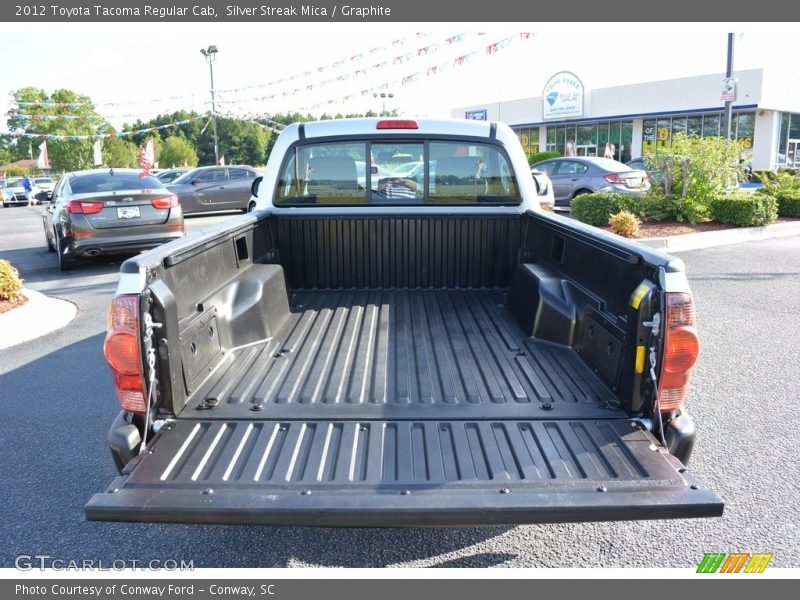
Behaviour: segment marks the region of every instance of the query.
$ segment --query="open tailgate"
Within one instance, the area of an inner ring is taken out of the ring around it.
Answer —
[[[164,428],[149,446],[149,452],[132,462],[104,493],[94,494],[85,509],[88,520],[317,525],[322,526],[446,526],[703,517],[721,516],[724,502],[712,491],[701,484],[637,422],[630,419],[526,421],[515,420],[447,421],[238,421],[179,419]]]

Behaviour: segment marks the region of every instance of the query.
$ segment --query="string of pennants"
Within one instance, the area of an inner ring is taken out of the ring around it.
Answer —
[[[435,76],[450,70],[462,67],[484,57],[491,56],[505,49],[518,39],[523,41],[532,39],[533,34],[529,32],[524,32],[512,35],[479,49],[427,68],[389,81],[385,81],[358,92],[349,94],[308,105],[295,107],[295,111],[312,111],[327,106],[349,101],[358,98],[369,97],[373,92],[409,85],[427,77]],[[255,99],[258,100],[268,100],[272,97]]]
[[[365,66],[349,72],[343,73],[315,83],[311,83],[292,89],[287,88],[280,92],[275,92],[270,95],[257,98],[261,100],[269,100],[278,97],[287,97],[302,92],[311,91],[365,76],[369,73],[391,66],[403,65],[416,59],[436,54],[447,47],[462,43],[475,37],[485,36],[487,34],[482,33],[461,33],[447,37],[441,42],[437,42],[423,46],[414,51],[395,56],[390,59],[385,59],[369,66]],[[294,76],[262,84],[242,88],[224,89],[216,90],[217,93],[238,93],[252,89],[261,89],[284,83],[289,83],[299,77]],[[251,101],[253,99],[236,99],[228,102],[234,103]],[[344,64],[344,61],[339,61],[333,65]],[[305,72],[310,75],[310,71]]]
[[[430,37],[432,33],[416,33],[415,35],[396,39],[383,46],[378,46],[343,59],[307,70],[300,74],[296,74],[262,84],[233,88],[214,90],[218,92],[238,92],[267,87],[297,80],[330,70],[351,63],[361,61],[370,56],[397,46],[401,46],[413,41]],[[21,107],[81,108],[106,106],[111,107],[179,100],[201,96],[205,96],[208,92],[194,93],[141,101],[109,102],[98,103],[94,102],[63,102],[41,101],[20,101],[15,103]]]
[[[110,138],[114,137],[121,138],[159,131],[165,129],[172,128],[206,118],[206,114],[170,123],[151,127],[113,133],[105,133],[78,135],[33,133],[18,129],[12,132],[13,137],[34,138],[41,138],[49,140],[62,140],[76,141],[89,139],[96,140]]]
[[[534,35],[529,32],[521,32],[504,38],[479,49],[390,81],[385,81],[358,92],[348,94],[309,105],[293,107],[293,111],[298,112],[309,111],[359,98],[367,97],[376,91],[409,85],[427,77],[431,77],[453,69],[459,68],[481,58],[491,56],[510,46],[516,40],[530,40]],[[12,132],[15,137],[34,138],[42,138],[52,140],[70,140],[75,141],[87,139],[95,140],[116,137],[128,137],[175,127],[193,122],[199,119],[205,119],[207,114],[153,127],[113,133],[103,133],[83,135],[48,134],[32,133],[19,129]],[[245,99],[220,99],[222,104],[227,105],[275,99],[279,94]],[[268,129],[274,128],[257,122],[256,118],[270,122],[279,127],[283,126],[267,117],[245,118]],[[69,116],[80,117],[80,115],[39,115],[40,120],[52,120]],[[291,92],[283,92],[280,97],[294,95],[303,89],[298,89]],[[385,61],[379,65],[381,69],[389,61]],[[370,68],[378,68],[377,64]],[[48,103],[40,103],[41,107]],[[458,37],[453,35],[450,39]],[[235,118],[241,118],[231,114]]]

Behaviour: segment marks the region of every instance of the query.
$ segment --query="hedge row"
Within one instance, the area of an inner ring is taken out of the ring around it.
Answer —
[[[712,201],[712,216],[718,221],[739,226],[757,226],[764,225],[774,222],[778,215],[778,203],[772,195],[743,192],[737,192]]]
[[[641,198],[633,195],[628,195],[609,192],[602,192],[578,195],[571,202],[572,216],[582,222],[596,226],[607,226],[611,216],[623,211],[627,211],[637,216],[642,216],[642,205]]]

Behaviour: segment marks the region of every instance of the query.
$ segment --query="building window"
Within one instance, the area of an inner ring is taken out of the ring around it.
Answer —
[[[516,132],[525,153],[530,154],[539,152],[539,131],[538,126],[534,128],[527,128],[517,129]]]
[[[780,114],[781,123],[780,128],[780,138],[778,150],[778,167],[800,167],[800,113],[787,113],[785,112]]]
[[[752,152],[755,123],[755,114],[751,112],[738,114],[736,118],[736,139],[741,143],[743,151],[743,158],[749,162],[752,158]]]
[[[703,115],[703,137],[707,137],[716,136],[720,135],[720,115],[716,114],[711,115]]]
[[[596,156],[601,157],[605,155],[607,145],[611,143],[614,159],[625,162],[631,159],[631,150],[633,126],[633,121],[612,121],[589,124],[585,124],[554,126],[547,126],[546,133],[546,151],[554,151],[564,156],[570,155],[577,156]]]
[[[710,137],[722,135],[721,115],[716,113],[701,115],[667,117],[656,120],[643,120],[642,147],[642,155],[647,156],[670,146],[676,135],[681,134],[699,137]],[[742,141],[746,159],[750,158],[755,126],[755,112],[742,112],[732,115],[731,132],[733,138]]]
[[[625,121],[621,123],[621,135],[622,139],[621,144],[618,144],[619,161],[623,162],[629,162],[632,158],[631,148],[633,136],[633,125],[632,121]]]
[[[691,137],[702,137],[702,128],[703,116],[692,116],[687,118],[687,135]]]

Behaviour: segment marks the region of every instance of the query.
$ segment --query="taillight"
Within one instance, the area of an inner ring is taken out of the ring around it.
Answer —
[[[107,335],[104,344],[104,355],[112,371],[119,405],[126,411],[143,414],[147,412],[146,396],[142,365],[139,326],[139,295],[121,295],[114,298],[109,311]]]
[[[72,214],[94,214],[100,212],[104,207],[104,202],[99,202],[71,201],[67,203],[67,211]]]
[[[151,202],[152,206],[157,209],[165,209],[177,207],[179,203],[177,196],[172,195],[165,197],[152,199]]]
[[[394,120],[382,120],[377,122],[377,129],[418,129],[418,125],[416,121],[412,120],[392,119]]]
[[[626,179],[617,173],[611,173],[604,176],[605,180],[611,183],[615,183],[624,184]]]
[[[692,296],[687,293],[666,293],[664,356],[659,384],[659,407],[662,412],[670,412],[680,408],[686,397],[692,372],[700,351],[700,344],[696,328],[694,306]]]

